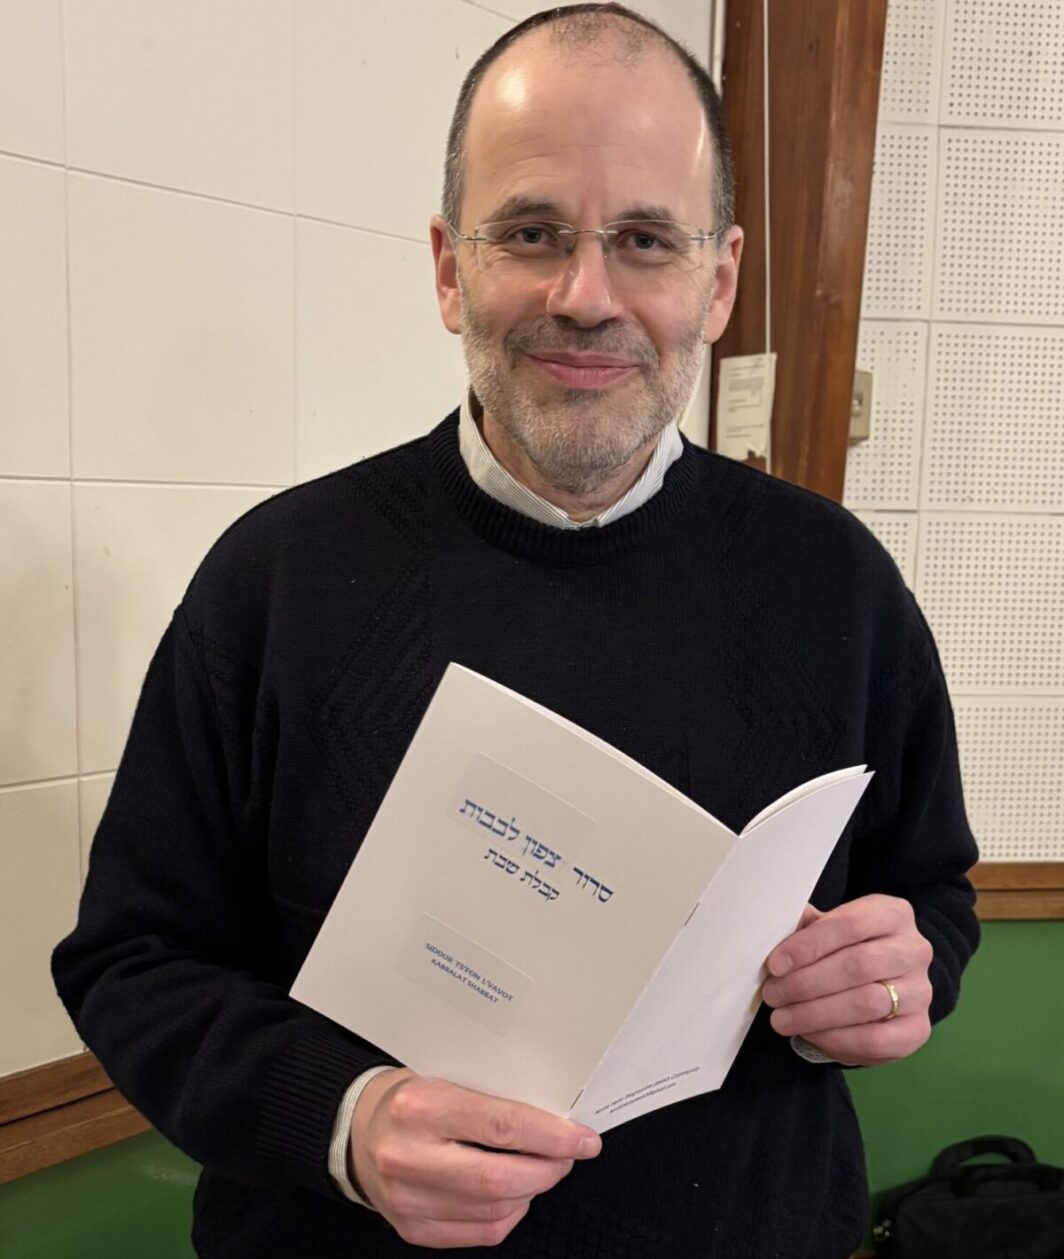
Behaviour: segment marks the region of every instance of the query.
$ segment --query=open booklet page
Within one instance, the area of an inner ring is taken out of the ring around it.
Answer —
[[[792,816],[793,803],[738,842],[730,830],[649,771],[588,733],[496,683],[452,663],[448,668],[293,987],[291,994],[419,1071],[565,1114],[579,1102],[579,1117],[601,1129],[685,1095],[717,1086],[748,1026],[763,957],[794,924],[849,813],[841,812],[832,835],[807,845],[794,879],[769,877],[751,846],[715,901],[712,883],[768,824]],[[702,1055],[684,1091],[666,1090],[654,1101],[616,1108],[617,1099],[669,1074],[654,1056],[692,1066],[691,1052],[655,1038],[650,1023],[669,1010],[673,1029],[686,1025],[673,990],[689,997],[690,1045],[704,1045],[703,1028],[715,1025],[712,1064]],[[715,933],[702,925],[740,902],[745,946],[721,923]],[[786,881],[786,898],[771,889]]]
[[[872,776],[859,767],[844,776],[826,775],[817,791],[793,797],[783,809],[771,811],[753,829],[746,829],[713,879],[571,1112],[571,1116],[601,1131],[669,1103],[720,1087],[758,1010],[767,954],[796,926],[806,902],[838,838]]]

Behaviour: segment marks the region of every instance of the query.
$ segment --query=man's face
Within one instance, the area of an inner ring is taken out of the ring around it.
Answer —
[[[723,332],[733,297],[741,234],[720,250],[707,243],[697,268],[637,270],[607,259],[597,236],[583,236],[554,269],[542,274],[477,268],[472,244],[452,245],[440,219],[432,225],[439,297],[446,326],[461,333],[472,386],[490,421],[498,425],[552,484],[577,495],[594,490],[645,446],[680,412],[694,389],[705,345]],[[624,64],[611,43],[573,55],[560,54],[539,32],[519,42],[490,69],[474,100],[468,134],[465,188],[459,230],[468,234],[484,223],[512,217],[515,204],[535,205],[541,217],[591,227],[636,216],[662,218],[713,230],[712,142],[696,92],[676,60],[653,47],[635,64]]]

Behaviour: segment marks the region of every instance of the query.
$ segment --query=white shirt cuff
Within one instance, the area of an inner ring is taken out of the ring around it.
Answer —
[[[348,1156],[351,1122],[355,1107],[367,1084],[380,1073],[398,1069],[394,1066],[384,1065],[367,1070],[354,1080],[344,1095],[337,1113],[329,1148],[328,1165],[329,1174],[343,1195],[349,1200],[371,1210],[377,1210],[355,1190],[348,1172]]]
[[[837,1060],[826,1054],[800,1036],[796,1035],[789,1038],[792,1050],[809,1063],[818,1064],[828,1064],[833,1063],[837,1064]]]

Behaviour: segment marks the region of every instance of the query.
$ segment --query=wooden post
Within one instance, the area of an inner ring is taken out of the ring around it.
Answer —
[[[771,344],[778,357],[772,431],[772,473],[839,500],[842,496],[860,308],[887,0],[768,0],[770,223],[767,233],[764,218],[763,0],[728,0],[724,68],[724,101],[736,153],[737,219],[747,233],[738,297],[730,326],[715,348],[711,399],[711,440],[715,432],[719,358],[765,351],[765,239],[771,244]]]

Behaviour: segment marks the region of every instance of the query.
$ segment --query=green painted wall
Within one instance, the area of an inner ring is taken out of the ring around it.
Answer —
[[[929,1043],[911,1059],[874,1070],[850,1072],[848,1078],[865,1135],[872,1194],[925,1173],[934,1154],[944,1145],[976,1135],[998,1133],[1025,1138],[1042,1161],[1064,1165],[1064,922],[999,922],[984,924],[982,945],[965,972],[960,1005],[953,1015],[936,1028]]]
[[[960,1010],[934,1032],[931,1042],[912,1059],[881,1069],[851,1072],[849,1078],[865,1134],[873,1193],[924,1173],[937,1149],[954,1141],[989,1132],[1019,1136],[1031,1143],[1042,1160],[1064,1165],[1064,922],[986,924],[983,945],[967,972]],[[113,1259],[118,1255],[156,1259],[194,1259],[188,1239],[196,1165],[154,1133],[149,1133],[0,1188],[0,1254],[5,1259]]]

